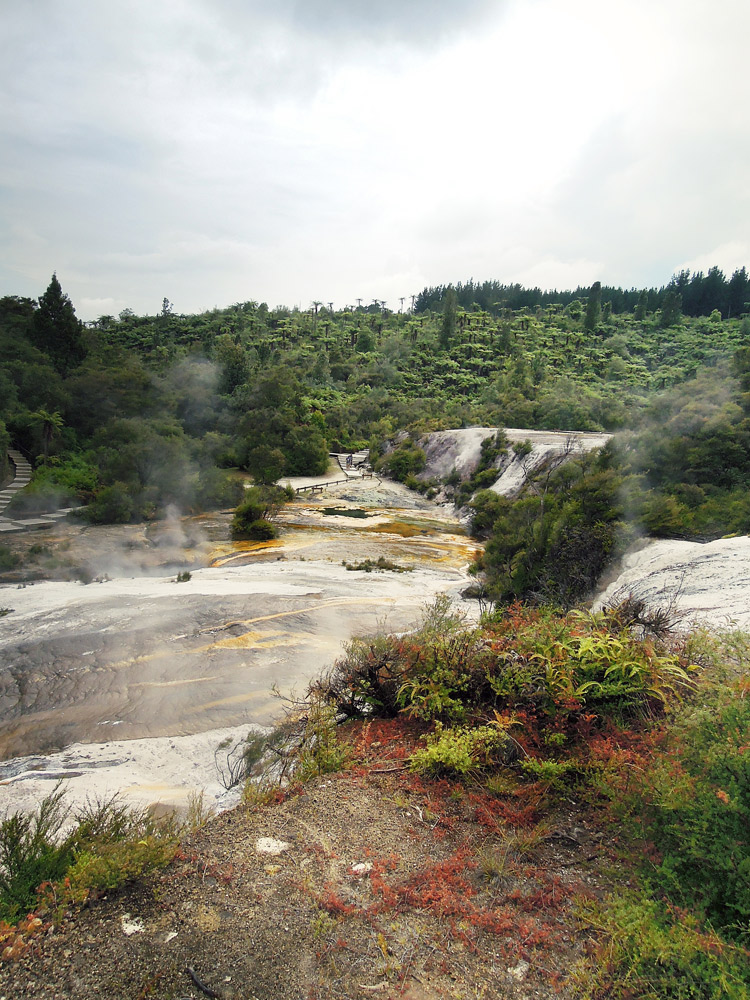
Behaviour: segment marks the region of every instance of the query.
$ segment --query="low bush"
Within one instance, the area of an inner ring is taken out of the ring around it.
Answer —
[[[746,680],[719,692],[714,703],[688,709],[672,725],[669,741],[652,755],[648,768],[633,788],[633,808],[645,841],[652,846],[644,874],[653,890],[677,906],[691,906],[703,922],[745,946],[750,946],[750,700],[747,696],[750,685]]]
[[[214,752],[214,760],[222,785],[228,790],[240,784],[248,778],[253,768],[262,758],[268,744],[268,740],[264,735],[250,732],[246,738],[234,740],[228,737],[219,744]]]
[[[238,531],[233,529],[233,538],[260,541],[266,541],[274,539],[278,537],[278,530],[271,522],[266,519],[259,519],[249,523],[242,529]]]
[[[400,444],[383,458],[378,460],[375,464],[376,471],[384,471],[395,479],[404,482],[411,476],[414,476],[425,468],[426,456],[424,451],[412,442],[407,440]]]
[[[355,563],[350,563],[344,560],[342,564],[348,571],[362,571],[368,573],[375,571],[389,571],[401,573],[406,572],[411,572],[414,567],[404,567],[392,561],[381,555],[375,561],[368,558],[362,561]]]
[[[21,564],[21,558],[6,546],[0,544],[0,571],[5,571],[15,569]]]
[[[486,438],[481,442],[479,463],[473,473],[466,481],[461,482],[455,467],[446,483],[456,488],[455,501],[457,506],[467,505],[475,493],[485,490],[496,482],[499,477],[498,464],[497,460],[507,453],[508,443],[504,430],[498,429],[495,435]]]
[[[623,1000],[692,1000],[696,998],[747,1000],[750,995],[750,704],[750,681],[746,673],[728,683],[703,682],[695,698],[651,734],[639,757],[620,760],[616,755],[600,773],[597,787],[608,794],[628,868],[633,878],[632,888],[608,898],[603,905],[590,905],[584,916],[603,934],[585,995]],[[747,664],[747,636],[729,635],[727,674],[732,675],[736,653]],[[715,659],[717,642],[700,635],[694,644]]]
[[[153,818],[146,810],[133,810],[118,802],[116,798],[89,803],[76,812],[72,820],[59,787],[41,802],[34,814],[17,812],[5,818],[0,825],[0,919],[11,923],[40,904],[39,887],[45,884],[53,886],[52,899],[81,902],[94,893],[114,888],[149,871],[167,864],[174,853],[179,831],[173,821]]]
[[[541,728],[566,726],[575,736],[582,714],[595,719],[622,719],[643,712],[660,712],[667,701],[691,689],[691,670],[684,658],[636,638],[611,614],[558,613],[515,605],[495,613],[481,629],[467,628],[454,620],[436,624],[435,613],[414,634],[353,640],[346,648],[346,654],[317,685],[322,695],[348,716],[371,712],[395,716],[400,710],[425,721],[464,722],[470,717],[497,710],[524,708]]]
[[[256,486],[246,490],[244,499],[236,508],[230,528],[232,538],[236,540],[268,540],[277,537],[277,530],[272,521],[286,502],[291,498],[288,491],[283,488],[275,486]]]
[[[34,907],[37,897],[37,888],[44,882],[61,880],[74,860],[73,836],[61,837],[61,831],[68,817],[69,810],[64,805],[62,792],[58,789],[42,801],[37,811],[31,815],[17,812],[5,818],[0,825],[0,919],[10,922]]]
[[[593,968],[584,973],[585,990],[578,994],[590,998],[614,1000],[747,1000],[750,995],[750,951],[728,941],[709,927],[704,927],[686,910],[678,910],[637,890],[622,890],[602,906],[590,907],[582,912],[603,937]]]
[[[84,518],[94,524],[116,524],[129,523],[138,513],[136,505],[126,484],[118,482],[108,486],[104,487],[96,492],[93,500],[88,506],[83,513]]]
[[[426,747],[415,752],[410,759],[410,766],[413,770],[437,776],[445,775],[464,777],[477,774],[503,762],[506,755],[507,739],[501,727],[489,725],[446,729],[438,722],[434,731],[425,737]]]
[[[310,704],[297,755],[295,770],[295,777],[304,782],[314,777],[341,770],[348,757],[347,748],[338,740],[336,714],[332,707],[319,700],[313,700]]]

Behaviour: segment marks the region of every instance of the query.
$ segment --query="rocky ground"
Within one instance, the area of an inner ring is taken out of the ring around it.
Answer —
[[[577,899],[601,897],[608,885],[609,846],[579,803],[570,802],[537,826],[510,822],[508,801],[492,800],[471,787],[421,780],[403,768],[404,735],[373,724],[355,726],[348,734],[355,767],[344,774],[323,776],[288,794],[283,802],[227,812],[184,841],[167,871],[94,901],[84,909],[44,915],[22,958],[0,964],[0,1000],[131,1000],[218,997],[227,1000],[398,997],[415,1000],[446,998],[543,998],[575,995],[568,976],[593,944],[574,914]]]

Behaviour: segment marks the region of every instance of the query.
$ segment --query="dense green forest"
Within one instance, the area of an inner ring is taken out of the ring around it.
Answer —
[[[0,300],[0,451],[12,442],[36,466],[33,484],[14,501],[15,511],[83,501],[93,522],[124,522],[156,517],[169,503],[186,512],[236,503],[242,487],[230,470],[244,469],[262,484],[294,474],[319,474],[326,469],[328,452],[369,446],[377,459],[400,430],[411,435],[396,457],[379,461],[415,486],[419,463],[418,435],[431,430],[477,425],[622,432],[608,448],[530,484],[524,496],[513,503],[481,491],[490,473],[458,488],[462,504],[474,494],[475,531],[489,540],[483,571],[496,595],[571,599],[566,569],[550,578],[549,565],[577,566],[582,552],[590,556],[575,592],[580,592],[635,531],[696,539],[750,530],[750,316],[750,282],[744,267],[728,279],[715,267],[706,275],[683,272],[661,289],[578,288],[575,292],[548,292],[488,282],[424,289],[410,311],[389,312],[380,302],[341,310],[317,301],[302,312],[250,301],[196,315],[180,315],[166,298],[158,315],[139,316],[128,310],[83,325],[55,275],[38,301],[10,295]]]
[[[750,295],[750,279],[744,267],[737,269],[728,280],[719,267],[712,267],[707,273],[684,270],[675,275],[666,287],[643,289],[627,289],[611,286],[602,286],[600,292],[602,300],[610,303],[611,310],[616,313],[661,310],[666,303],[677,304],[685,316],[707,316],[717,309],[723,318],[737,317],[745,311]],[[568,306],[576,300],[588,300],[591,288],[579,287],[573,291],[542,290],[537,287],[529,289],[517,284],[505,285],[495,281],[477,283],[472,280],[455,285],[457,301],[464,309],[481,308],[498,317],[504,309],[533,308],[555,304]],[[442,302],[449,286],[435,286],[424,289],[415,299],[414,307],[417,312],[438,308]]]

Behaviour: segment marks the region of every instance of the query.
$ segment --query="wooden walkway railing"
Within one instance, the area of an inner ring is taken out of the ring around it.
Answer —
[[[377,478],[374,472],[364,472],[359,475],[346,476],[346,478],[298,487],[294,490],[297,494],[306,492],[322,493],[327,487],[345,483],[349,483],[363,479],[368,479]]]

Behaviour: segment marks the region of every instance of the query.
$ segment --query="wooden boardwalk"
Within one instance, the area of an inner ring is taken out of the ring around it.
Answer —
[[[354,453],[328,453],[335,460],[344,474],[344,478],[333,480],[329,480],[298,487],[295,489],[297,494],[308,492],[313,493],[322,493],[327,487],[349,483],[363,479],[377,478],[375,474],[369,467],[369,450],[364,450]]]

